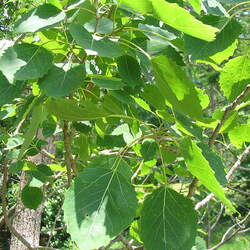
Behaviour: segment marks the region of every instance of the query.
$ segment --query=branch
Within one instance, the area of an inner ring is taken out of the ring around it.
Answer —
[[[15,228],[12,225],[9,220],[7,208],[7,197],[6,197],[8,190],[7,191],[8,175],[8,163],[6,159],[4,166],[3,164],[3,171],[2,190],[1,194],[2,204],[2,209],[4,217],[5,222],[10,231],[18,240],[22,242],[22,243],[26,248],[30,250],[34,249],[28,241],[22,237],[22,235],[17,232]]]
[[[218,244],[208,250],[215,250],[222,246],[223,245],[231,239],[236,235],[245,230],[241,230],[242,226],[243,227],[249,222],[250,218],[250,213],[249,211],[245,218],[244,217],[241,221],[236,223],[227,230],[223,236],[221,240]],[[238,225],[238,229],[236,229],[232,234],[233,229],[237,227]],[[243,224],[244,222],[245,224],[245,225]]]
[[[250,84],[247,85],[247,86],[241,94],[226,108],[222,118],[218,124],[217,125],[209,141],[209,144],[210,146],[213,145],[218,135],[221,128],[227,119],[229,115],[236,107],[250,92]]]
[[[65,156],[65,160],[67,171],[68,180],[68,184],[70,185],[72,181],[72,171],[76,174],[77,172],[75,164],[71,151],[71,136],[69,132],[69,123],[68,121],[64,121],[63,134],[64,132],[64,140]]]
[[[240,155],[238,159],[229,171],[226,176],[226,178],[228,181],[229,183],[232,179],[233,173],[239,168],[241,163],[244,159],[250,152],[250,147],[249,145],[241,155]],[[204,206],[213,198],[214,198],[214,194],[212,193],[211,193],[204,199],[196,204],[195,209],[195,210],[199,210],[200,208]]]

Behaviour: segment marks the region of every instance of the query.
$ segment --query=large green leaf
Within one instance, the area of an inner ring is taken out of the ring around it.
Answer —
[[[46,103],[46,108],[49,113],[53,115],[54,115],[60,119],[65,120],[76,121],[80,121],[93,120],[105,117],[109,115],[109,113],[100,106],[87,101],[79,103],[76,101],[68,99],[59,99],[55,100],[53,99],[49,99]]]
[[[146,249],[151,250],[162,249],[188,250],[195,244],[195,240],[197,224],[197,214],[193,208],[192,201],[173,190],[165,187],[161,187],[153,192],[152,194],[148,195],[143,205],[140,224],[140,235]]]
[[[195,11],[196,11],[199,15],[202,9],[201,6],[201,0],[188,0],[188,1]]]
[[[180,149],[184,157],[186,163],[191,174],[195,176],[206,188],[217,196],[231,211],[235,211],[235,209],[231,202],[226,198],[224,190],[217,180],[214,172],[210,166],[210,162],[204,157],[201,149],[197,146],[195,142],[188,138],[184,138],[180,144]]]
[[[106,168],[88,168],[78,174],[74,182],[66,193],[63,208],[64,212],[64,216],[68,231],[75,242],[76,242],[80,249],[88,250],[92,250],[108,244],[110,241],[128,227],[131,223],[136,214],[137,204],[136,194],[131,184],[119,173]]]
[[[143,84],[143,83],[141,79],[141,75],[140,66],[136,59],[133,58],[133,57],[125,55],[126,56],[119,57],[117,60],[117,64],[119,73],[124,82],[126,82],[128,86],[133,87],[139,86]]]
[[[23,44],[17,44],[12,47],[9,47],[4,53],[0,59],[0,69],[8,80],[12,82],[15,80],[24,80],[40,78],[41,77],[48,72],[49,69],[52,65],[53,56],[47,50],[42,47],[32,44],[21,43]]]
[[[202,119],[202,109],[198,95],[192,82],[188,78],[185,73],[180,66],[176,65],[176,63],[167,58],[168,57],[160,56],[152,60],[154,72],[156,77],[157,86],[166,99],[169,105],[179,111],[188,115],[194,119]]]
[[[219,31],[218,29],[209,25],[207,25],[196,19],[186,10],[180,7],[176,4],[174,3],[170,3],[164,0],[151,0],[154,12],[157,17],[168,25],[191,36],[207,41],[213,41],[215,38],[215,33]]]
[[[231,130],[228,132],[229,138],[232,144],[237,147],[240,148],[241,148],[243,143],[246,142],[250,142],[250,124],[242,124],[235,127]]]
[[[14,28],[15,32],[20,33],[31,32],[35,32],[43,29],[47,29],[55,26],[62,21],[63,21],[66,16],[65,13],[53,5],[51,4],[43,4],[23,15],[22,16],[20,20],[15,24]]]
[[[75,40],[77,44],[84,48],[84,49],[93,51],[95,52],[90,54],[97,54],[98,56],[109,57],[118,57],[124,54],[124,53],[122,49],[117,42],[112,41],[107,38],[96,39],[96,37],[94,36],[85,29],[82,25],[78,24],[71,24],[69,29],[72,36]]]
[[[14,98],[19,97],[22,92],[24,87],[24,83],[19,81],[14,84],[10,84],[4,75],[0,71],[0,106],[4,105],[5,104],[10,103],[12,102]]]
[[[223,72],[221,72],[219,82],[220,82],[220,86],[226,97],[230,100],[234,100],[244,89],[249,83],[250,77],[250,57],[246,55],[244,56],[239,56],[228,61],[223,68]]]
[[[236,20],[223,17],[209,15],[203,18],[203,22],[217,27],[221,29],[220,33],[218,33],[215,40],[211,42],[204,41],[190,36],[185,36],[185,49],[188,54],[192,55],[192,59],[196,60],[199,59],[204,59],[208,57],[212,56],[219,52],[221,52],[229,47],[237,38],[240,35],[242,28],[239,22],[236,21]]]
[[[65,69],[55,66],[54,66],[49,70],[48,74],[39,81],[40,87],[41,89],[45,91],[46,95],[53,97],[61,97],[65,96],[69,94],[79,87],[84,83],[85,75],[85,69],[83,65],[75,65],[69,69]]]

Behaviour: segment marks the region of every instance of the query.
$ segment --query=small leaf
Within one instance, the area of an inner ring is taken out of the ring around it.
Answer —
[[[85,68],[81,65],[74,65],[74,66],[67,70],[63,70],[65,69],[59,67],[53,66],[46,75],[46,76],[42,78],[39,82],[40,88],[45,91],[46,95],[49,96],[57,98],[58,97],[62,97],[68,95],[79,87],[84,83],[85,75]]]
[[[162,187],[157,189],[151,194],[147,196],[142,208],[140,225],[140,235],[146,249],[150,250],[163,249],[173,249],[177,250],[190,249],[195,244],[195,240],[197,224],[197,216],[196,212],[193,208],[192,201],[173,190],[165,187]]]
[[[43,199],[43,193],[41,189],[37,187],[35,187],[25,186],[22,191],[21,196],[22,201],[25,207],[30,209],[34,209],[34,210],[38,208],[41,203]]]
[[[195,142],[190,139],[186,138],[187,139],[183,139],[180,145],[180,149],[183,155],[189,171],[193,175],[211,192],[215,194],[232,212],[235,212],[235,209],[231,202],[226,198],[224,190],[217,180],[215,176],[214,172],[210,166],[210,164],[203,155],[201,149],[197,146]]]
[[[32,44],[21,43],[23,44],[17,44],[12,47],[9,47],[4,53],[0,59],[0,69],[11,84],[14,80],[24,80],[40,78],[47,73],[49,69],[52,65],[53,56],[47,50],[42,47]]]
[[[246,56],[239,56],[228,61],[223,68],[223,72],[221,72],[219,82],[220,82],[220,86],[225,95],[229,100],[233,100],[242,92],[249,82],[250,78],[250,57]]]
[[[240,148],[241,148],[244,142],[250,142],[250,124],[242,124],[235,127],[228,132],[228,135],[231,142],[235,147]]]
[[[153,159],[154,159],[155,155],[157,151],[158,147],[155,141],[151,139],[146,139],[142,144],[140,151],[141,154],[145,161],[149,161]]]
[[[89,54],[95,54],[99,56],[106,57],[118,57],[125,53],[123,51],[117,42],[112,41],[107,38],[96,39],[93,35],[86,30],[82,25],[78,24],[71,24],[69,28],[71,34],[74,39],[78,45],[87,50],[90,50],[95,52]]]
[[[20,96],[24,88],[24,82],[21,82],[19,81],[14,84],[10,84],[6,78],[2,73],[0,70],[0,106],[10,103],[12,103],[14,98],[16,98]],[[0,65],[1,63],[1,58],[0,60]]]
[[[120,3],[125,5],[137,11],[142,13],[146,13],[152,11],[152,5],[150,0],[138,0],[134,1],[128,0],[119,0]]]
[[[122,79],[128,86],[133,88],[137,86],[141,86],[143,83],[141,79],[141,75],[140,66],[136,59],[132,58],[134,57],[128,56],[127,55],[125,56],[119,57],[117,60],[117,64],[119,73]]]
[[[199,14],[201,13],[201,8],[202,10],[201,5],[201,0],[188,0],[188,1],[198,15]]]
[[[23,15],[22,16],[20,20],[14,25],[14,29],[16,33],[35,32],[41,30],[50,28],[55,26],[62,21],[63,21],[66,16],[65,13],[53,5],[49,4],[43,4]]]
[[[107,168],[88,168],[79,173],[74,182],[66,193],[63,207],[65,220],[67,227],[73,241],[75,241],[80,249],[89,250],[96,249],[109,243],[112,239],[118,235],[130,225],[136,213],[137,206],[136,194],[131,184],[120,174]]]

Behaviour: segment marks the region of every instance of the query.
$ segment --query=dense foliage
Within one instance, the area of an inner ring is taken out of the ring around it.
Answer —
[[[237,234],[243,234],[250,222],[249,203],[249,164],[250,120],[249,116],[250,90],[249,9],[249,1],[195,0],[53,0],[41,1],[8,1],[1,7],[0,86],[0,159],[2,166],[2,211],[4,218],[19,196],[26,208],[35,209],[45,202],[41,238],[41,244],[59,248],[80,249],[110,249],[119,241],[128,249],[144,247],[148,250],[159,250],[208,249],[213,241],[215,250]],[[211,236],[219,221],[224,221],[232,229],[220,240],[212,241]],[[52,164],[36,164],[30,159],[39,153],[50,159]],[[19,193],[18,184],[24,171],[29,180],[25,187]],[[57,150],[52,153],[45,150],[50,137]],[[9,226],[10,233],[15,234]]]

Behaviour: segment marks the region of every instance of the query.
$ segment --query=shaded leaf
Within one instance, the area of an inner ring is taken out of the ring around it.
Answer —
[[[93,53],[99,55],[97,56],[108,57],[118,57],[125,53],[123,51],[117,42],[112,41],[107,38],[96,39],[93,35],[86,30],[82,25],[78,24],[71,24],[69,28],[71,34],[74,39],[75,39],[76,43],[85,49],[90,50],[95,52]]]
[[[102,88],[104,88],[112,90],[117,90],[122,89],[125,85],[120,78],[110,77],[99,75],[95,75],[92,77],[92,81],[99,87]]]
[[[79,87],[84,83],[85,75],[85,69],[83,65],[75,65],[69,69],[65,69],[55,66],[52,67],[46,75],[46,76],[42,78],[39,82],[40,88],[42,91],[43,89],[47,96],[56,97],[54,98],[61,97],[68,95]]]
[[[162,187],[157,189],[151,194],[147,196],[142,208],[140,226],[140,235],[146,249],[150,250],[161,249],[173,249],[178,250],[187,249],[191,249],[195,242],[197,223],[197,214],[192,205],[192,201],[186,198],[182,195],[171,189],[164,187]]]
[[[23,44],[17,44],[12,47],[9,47],[4,53],[0,59],[0,69],[8,80],[12,82],[15,80],[24,80],[40,78],[47,73],[49,69],[52,65],[53,56],[47,50],[42,47],[32,44],[21,43]]]
[[[53,5],[49,4],[43,4],[23,15],[22,16],[17,22],[14,26],[14,31],[18,33],[33,32],[35,32],[41,30],[50,28],[55,26],[62,21],[63,21],[66,16],[65,13]]]
[[[34,209],[34,210],[38,208],[41,203],[43,199],[43,193],[41,189],[37,187],[35,187],[25,186],[22,191],[21,194],[21,198],[23,203],[25,207],[30,209]]]
[[[132,221],[135,215],[137,206],[136,194],[129,182],[120,174],[116,171],[114,172],[107,168],[88,168],[79,173],[74,182],[66,193],[63,208],[65,221],[72,240],[74,240],[81,249],[90,250],[98,248],[107,244],[116,236],[128,227]]]

